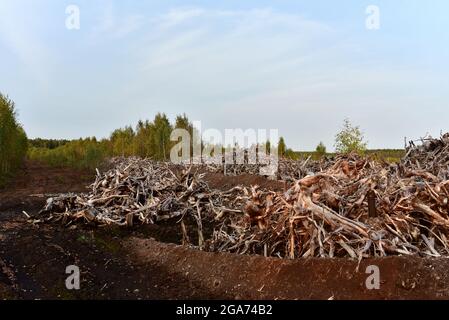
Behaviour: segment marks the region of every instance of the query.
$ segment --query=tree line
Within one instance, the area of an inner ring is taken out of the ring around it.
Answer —
[[[85,168],[94,168],[100,165],[105,158],[117,156],[129,157],[130,156],[137,156],[145,158],[151,158],[155,160],[169,160],[171,149],[178,142],[170,140],[171,134],[174,129],[186,129],[192,138],[195,129],[186,114],[178,115],[172,124],[165,113],[157,113],[153,120],[139,121],[135,127],[129,126],[114,130],[111,134],[109,138],[98,140],[94,137],[69,141],[65,140],[52,140],[38,139],[30,140],[28,156],[31,160],[41,161],[54,166],[67,166]],[[281,156],[286,156],[295,154],[292,150],[287,148],[284,138],[281,137],[278,143],[278,151]],[[191,155],[193,152],[193,147],[194,141],[191,141]],[[266,143],[267,151],[270,147],[270,143]]]
[[[94,168],[99,166],[105,158],[117,156],[136,156],[158,160],[168,160],[172,147],[179,142],[170,141],[171,134],[174,129],[186,129],[192,138],[195,129],[192,123],[185,114],[176,116],[173,124],[164,113],[157,113],[153,120],[139,121],[135,127],[128,126],[113,131],[109,138],[98,140],[94,137],[82,138],[77,140],[33,139],[28,140],[26,134],[21,125],[17,120],[17,113],[13,101],[0,93],[0,184],[20,166],[26,155],[29,159],[44,162],[53,166],[67,166],[85,168]],[[369,153],[366,149],[367,144],[359,127],[352,125],[349,120],[345,120],[342,129],[336,134],[335,145],[336,153],[348,153],[355,152],[360,154]],[[296,152],[286,146],[285,140],[282,136],[277,143],[277,151],[280,157],[296,159],[301,158],[304,153]],[[306,154],[318,158],[328,155],[325,144],[320,142],[315,151]],[[394,159],[400,154],[400,150],[386,155]],[[266,151],[270,151],[270,141],[265,144]],[[198,142],[191,141],[191,151],[193,151],[193,144]]]
[[[186,129],[192,138],[195,129],[186,115],[178,115],[173,124],[164,113],[157,113],[153,120],[139,121],[135,127],[129,126],[114,130],[108,139],[98,140],[94,137],[70,141],[64,140],[52,140],[36,139],[30,141],[28,155],[30,159],[44,162],[53,166],[66,166],[95,169],[108,157],[121,156],[125,157],[136,156],[158,160],[169,160],[172,147],[178,142],[170,141],[171,134],[174,129]],[[374,153],[366,149],[367,143],[359,127],[353,125],[346,119],[341,130],[336,134],[335,145],[336,153],[347,153],[370,154]],[[284,137],[280,137],[276,149],[280,157],[295,159],[311,157],[316,160],[334,153],[328,153],[325,145],[321,141],[314,152],[296,152],[287,147]],[[400,150],[394,150],[390,152],[386,150],[377,150],[376,155],[380,158],[391,162],[399,160],[401,154]],[[265,145],[267,152],[271,149],[269,140]],[[193,152],[193,141],[191,141],[191,155]],[[204,148],[203,142],[199,141]]]
[[[28,145],[26,133],[17,119],[17,114],[14,102],[8,97],[0,93],[0,185],[3,185],[7,178],[13,174],[20,166],[26,154]]]
[[[64,139],[47,139],[38,138],[34,139],[29,139],[27,144],[31,147],[43,148],[54,149],[58,147],[66,144],[70,142],[70,140]]]

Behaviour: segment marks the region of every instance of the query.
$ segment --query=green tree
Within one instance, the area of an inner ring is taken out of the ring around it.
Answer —
[[[285,142],[284,138],[282,137],[280,137],[278,144],[278,155],[281,157],[285,157],[287,148]]]
[[[197,128],[194,127],[193,124],[188,118],[186,114],[182,114],[184,115],[179,115],[176,117],[175,126],[176,129],[184,129],[188,131],[190,135],[190,155],[193,156],[194,150],[199,148],[199,151],[204,149],[203,141],[202,140],[201,135]],[[173,142],[174,145],[178,142]]]
[[[134,150],[136,155],[141,157],[144,158],[149,157],[151,153],[150,150],[149,146],[151,138],[150,126],[148,120],[144,122],[140,119],[136,127],[136,131],[134,139]]]
[[[265,153],[268,155],[272,154],[271,153],[271,141],[269,140],[267,140],[265,144]]]
[[[110,138],[112,145],[112,151],[113,155],[118,156],[130,156],[134,154],[134,140],[135,134],[133,129],[129,125],[123,129],[117,129],[112,133]]]
[[[335,144],[335,148],[337,153],[341,153],[345,154],[353,152],[360,154],[362,154],[366,151],[367,143],[364,138],[363,134],[358,126],[354,126],[350,123],[349,119],[345,119],[342,130],[336,135]]]
[[[184,129],[188,131],[192,136],[193,132],[193,125],[190,121],[185,113],[183,115],[179,115],[176,117],[175,124],[175,128],[178,129]]]
[[[325,146],[323,142],[320,142],[316,148],[316,152],[320,157],[325,155],[327,152],[326,146]]]
[[[170,138],[172,127],[167,117],[164,113],[158,113],[155,117],[153,124],[153,133],[154,131],[153,140],[153,146],[155,149],[152,155],[155,159],[160,160],[167,160],[170,154],[171,143]]]
[[[11,175],[22,163],[25,157],[28,145],[26,134],[21,125],[17,121],[17,114],[14,102],[6,96],[0,93],[0,184],[4,183],[7,177]]]

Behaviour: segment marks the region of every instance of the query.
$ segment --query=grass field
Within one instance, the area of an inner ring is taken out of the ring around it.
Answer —
[[[383,160],[389,162],[399,162],[401,158],[405,155],[405,151],[402,149],[373,149],[365,151],[365,155],[373,157],[378,160]],[[306,159],[310,157],[314,160],[320,159],[323,155],[313,151],[297,151],[299,152],[294,152],[289,156],[293,159]],[[326,153],[325,156],[335,156],[335,153]]]

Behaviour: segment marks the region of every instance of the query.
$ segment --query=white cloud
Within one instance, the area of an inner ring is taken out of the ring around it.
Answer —
[[[171,9],[168,13],[161,15],[161,17],[155,20],[159,25],[159,27],[164,29],[167,28],[174,27],[187,21],[200,16],[207,12],[203,9],[199,8],[178,8],[176,9]]]
[[[202,59],[202,64],[209,69],[222,63],[235,62],[236,68],[240,69],[240,64],[247,65],[248,63],[267,70],[272,68],[272,63],[287,66],[283,61],[287,60],[294,64],[300,63],[316,44],[316,37],[326,40],[335,34],[327,25],[305,19],[298,15],[278,13],[270,9],[257,9],[245,11],[231,11],[209,10],[197,8],[180,8],[172,10],[161,19],[155,20],[150,28],[147,44],[139,50],[140,59],[146,60],[146,67],[170,67],[170,62],[174,67],[183,63],[187,66]]]
[[[154,68],[168,67],[179,63],[184,62],[190,58],[192,53],[191,49],[195,42],[198,42],[202,36],[206,34],[206,30],[201,29],[187,31],[175,36],[164,42],[152,47],[149,54],[148,63],[145,67],[145,69]],[[148,54],[147,50],[146,54]]]
[[[91,35],[93,39],[103,38],[112,39],[118,39],[123,38],[134,32],[138,31],[140,29],[145,25],[146,21],[145,16],[141,14],[129,14],[123,15],[117,14],[114,6],[110,2],[110,4],[106,6],[100,19],[98,19],[97,23],[92,29]]]
[[[171,28],[165,30],[166,21],[154,21],[153,29],[150,26],[144,45],[138,48],[131,60],[143,62],[135,67],[138,69],[135,82],[139,83],[134,90],[139,90],[144,84],[146,90],[152,86],[163,88],[157,92],[161,95],[166,94],[169,101],[174,96],[169,90],[174,90],[177,94],[186,95],[188,99],[198,99],[202,100],[206,97],[217,100],[217,105],[222,104],[221,99],[241,99],[242,97],[285,87],[296,78],[313,73],[313,67],[306,63],[316,63],[315,55],[322,55],[326,59],[335,52],[336,32],[326,25],[305,19],[298,15],[278,13],[270,9],[263,9],[243,11],[226,11],[199,9],[181,9],[171,9],[169,16],[177,17]],[[323,49],[321,40],[328,44]]]

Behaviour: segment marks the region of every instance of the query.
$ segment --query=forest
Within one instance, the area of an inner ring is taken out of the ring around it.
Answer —
[[[9,177],[19,168],[26,155],[28,146],[27,137],[24,130],[17,120],[17,113],[14,102],[7,96],[0,93],[0,185],[2,185],[6,180]]]

